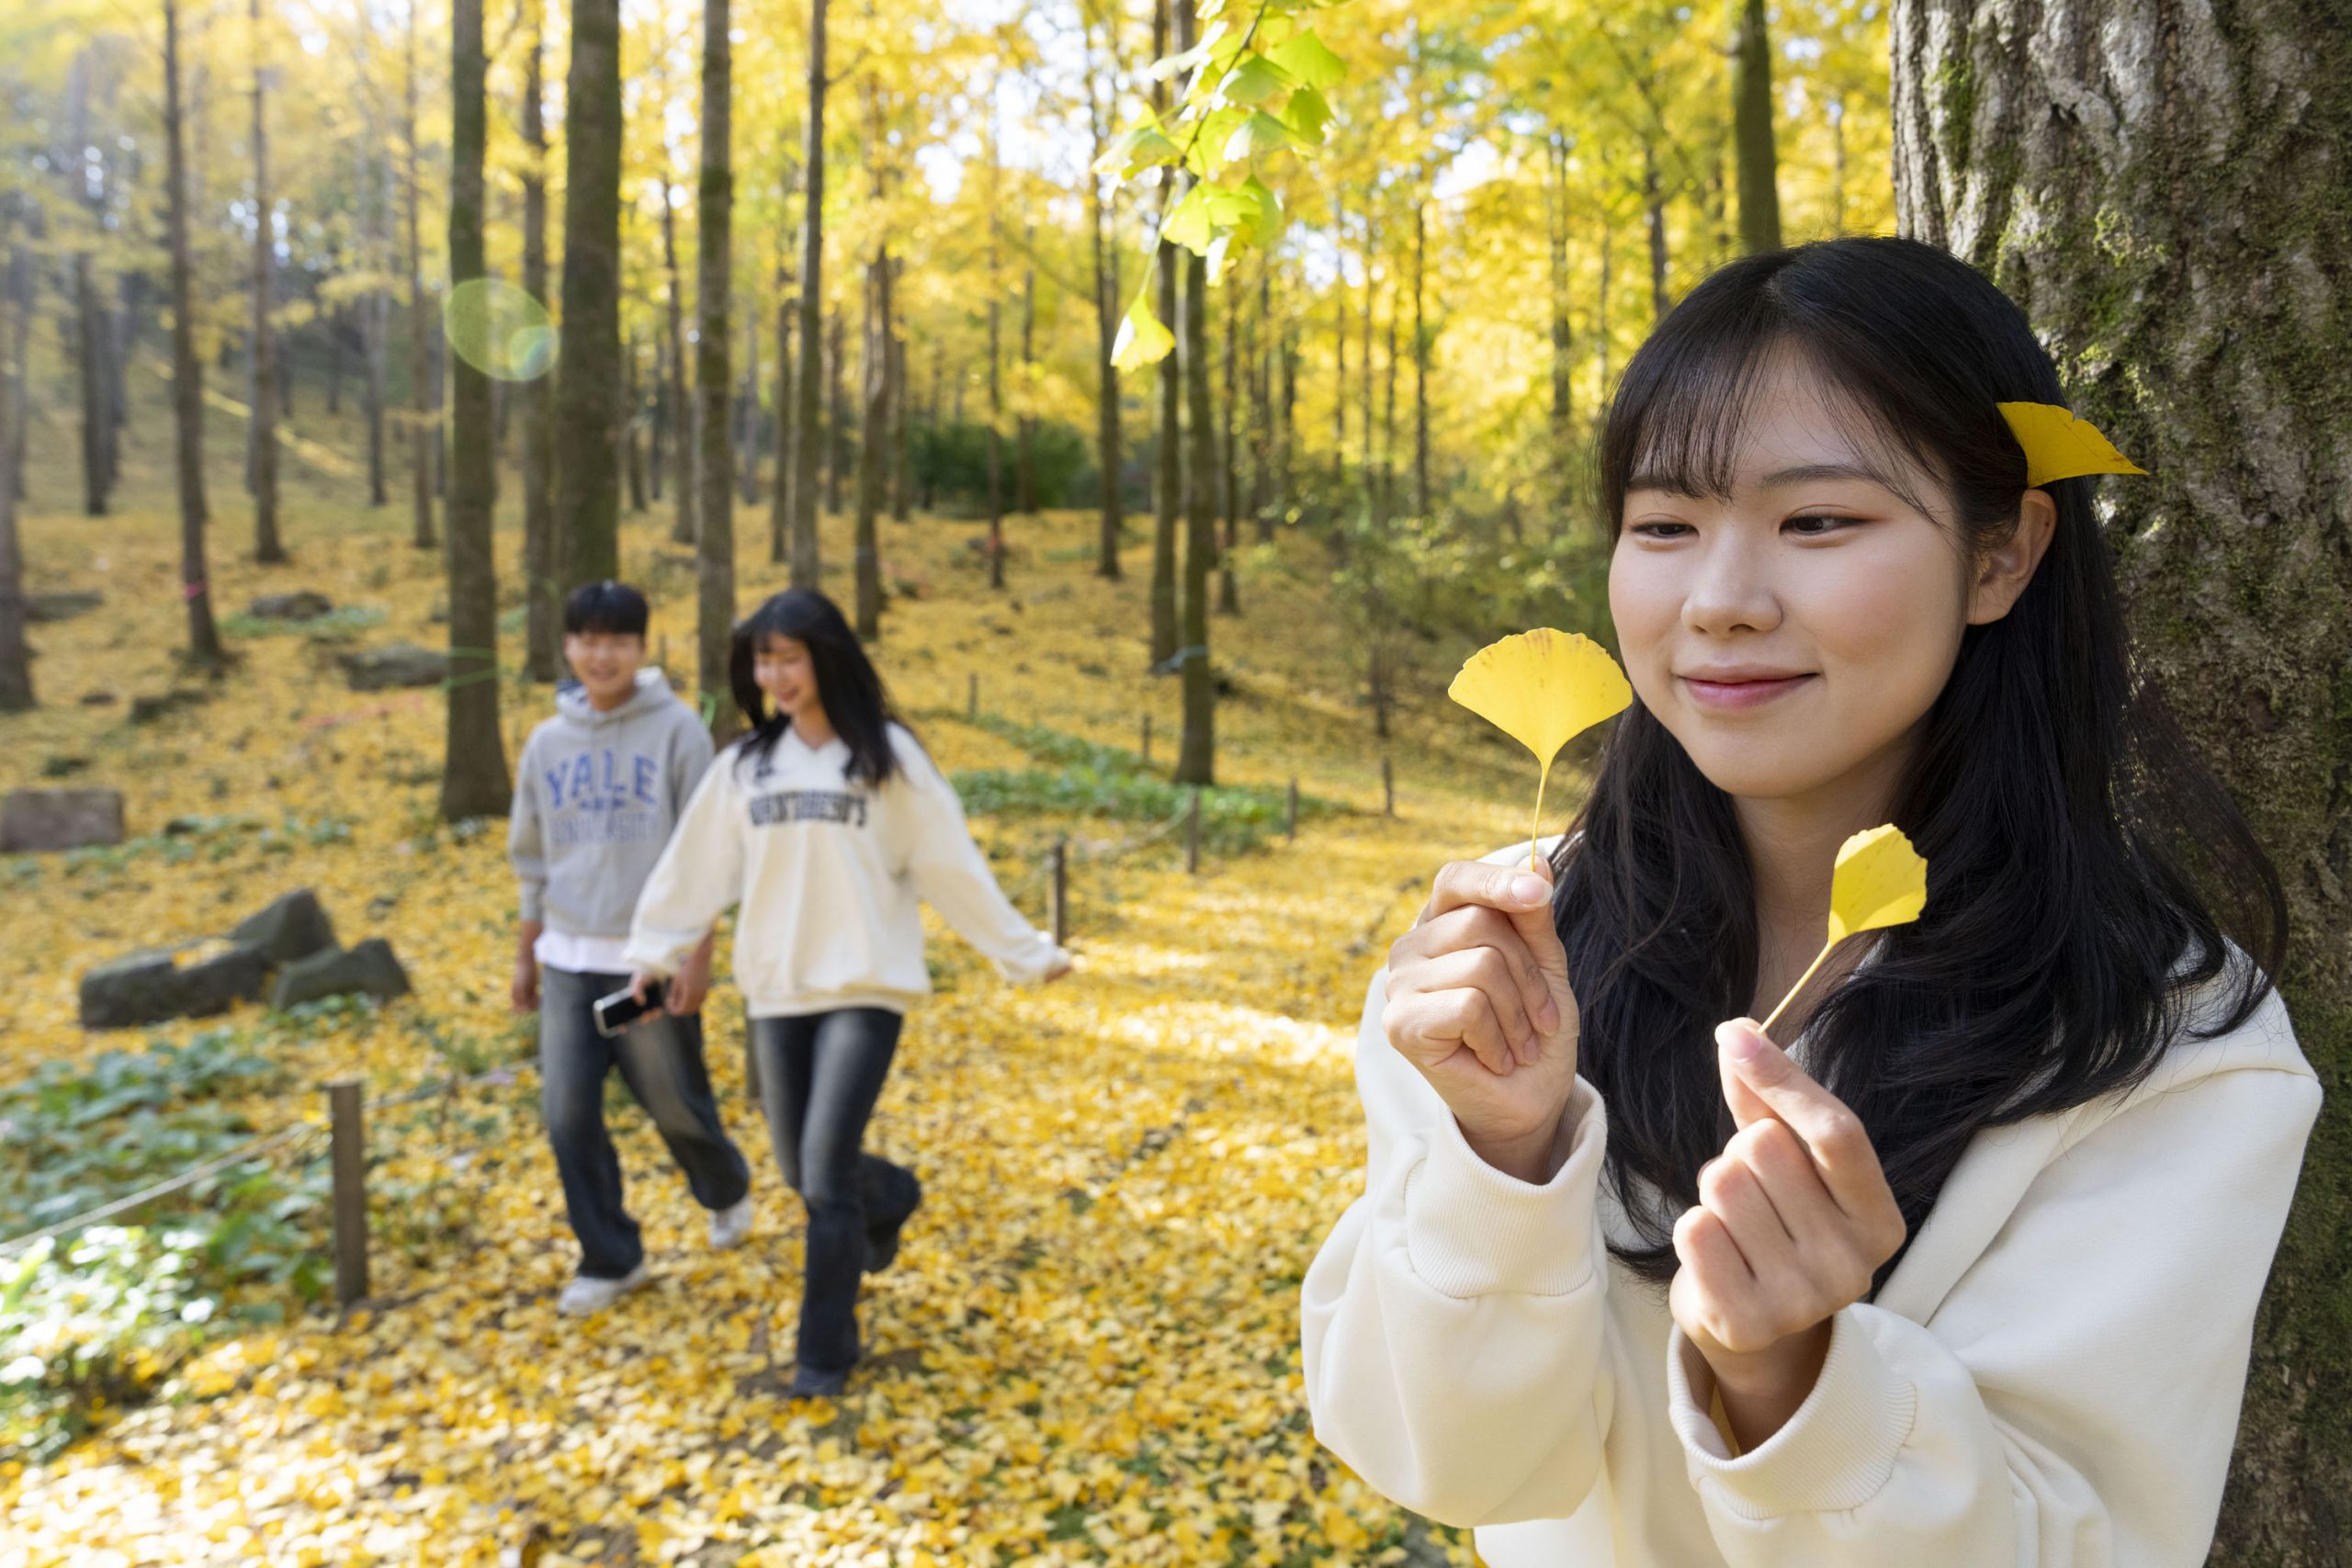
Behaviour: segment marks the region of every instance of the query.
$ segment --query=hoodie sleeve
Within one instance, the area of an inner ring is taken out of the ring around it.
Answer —
[[[1705,1412],[1713,1375],[1678,1326],[1668,1341],[1668,1411],[1711,1532],[1731,1568],[1855,1568],[1889,1563],[1997,1563],[2023,1568],[2189,1568],[2204,1562],[2221,1506],[2246,1376],[2255,1315],[2322,1096],[2274,994],[2229,1043],[2230,1066],[2134,1094],[2045,1167],[2003,1229],[1925,1324],[1860,1303],[1837,1314],[1826,1360],[1807,1400],[1770,1439],[1734,1458]]]
[[[935,908],[952,929],[991,961],[1003,979],[1023,984],[1036,983],[1068,958],[1067,953],[1025,919],[1004,894],[971,835],[956,790],[922,747],[907,736],[896,743],[910,795],[911,840],[904,865],[918,895]]]
[[[672,974],[725,909],[739,899],[741,891],[743,813],[730,767],[724,761],[707,768],[639,897],[623,960],[633,968],[663,975]]]
[[[544,922],[544,889],[547,878],[543,825],[537,803],[537,733],[526,743],[517,765],[513,803],[510,812],[507,852],[518,884],[518,917],[524,922]]]
[[[1360,1025],[1355,1069],[1369,1136],[1365,1191],[1343,1214],[1312,1262],[1302,1286],[1301,1331],[1306,1389],[1317,1438],[1385,1496],[1447,1525],[1479,1526],[1568,1517],[1603,1479],[1604,1453],[1621,1382],[1609,1328],[1607,1255],[1596,1202],[1608,1132],[1600,1094],[1579,1076],[1553,1152],[1554,1175],[1537,1186],[1496,1170],[1470,1148],[1442,1099],[1387,1042],[1383,1026],[1387,969],[1374,974]]]

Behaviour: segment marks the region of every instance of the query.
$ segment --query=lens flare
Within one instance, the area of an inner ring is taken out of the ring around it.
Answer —
[[[445,333],[453,351],[465,362],[494,379],[519,382],[536,379],[551,370],[556,356],[557,333],[546,307],[526,290],[493,277],[469,280],[449,291],[443,309]]]

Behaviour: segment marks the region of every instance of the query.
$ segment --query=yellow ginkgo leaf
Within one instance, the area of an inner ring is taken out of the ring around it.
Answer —
[[[1826,942],[1819,954],[1762,1023],[1764,1032],[1801,991],[1839,942],[1863,931],[1907,923],[1917,919],[1926,905],[1928,863],[1900,829],[1888,823],[1850,836],[1840,847],[1836,856]]]
[[[2028,487],[2036,487],[2071,477],[2093,474],[2140,475],[2147,471],[2130,462],[2096,426],[2059,405],[2013,400],[1996,405],[2028,458]]]
[[[1832,944],[1860,931],[1907,923],[1917,919],[1925,907],[1927,863],[1899,829],[1889,823],[1854,835],[1846,840],[1837,854],[1827,937]]]
[[[1630,705],[1633,692],[1624,675],[1604,649],[1585,636],[1540,627],[1493,642],[1467,659],[1449,687],[1449,696],[1512,736],[1535,754],[1540,767],[1535,818],[1539,829],[1543,794],[1552,761],[1569,739]],[[1535,858],[1531,833],[1531,866]]]

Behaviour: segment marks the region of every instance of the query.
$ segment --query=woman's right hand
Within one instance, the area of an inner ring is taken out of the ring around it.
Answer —
[[[1579,1016],[1552,913],[1550,867],[1532,873],[1524,863],[1453,862],[1442,868],[1417,924],[1390,947],[1384,1025],[1388,1043],[1426,1077],[1452,1111],[1471,1147],[1496,1168],[1534,1183],[1549,1179],[1548,1155],[1575,1086]]]

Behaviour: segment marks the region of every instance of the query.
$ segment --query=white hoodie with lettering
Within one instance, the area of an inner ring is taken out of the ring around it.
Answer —
[[[724,750],[707,772],[638,900],[625,957],[633,968],[672,974],[724,909],[739,902],[733,974],[752,1018],[792,1017],[860,1006],[905,1012],[931,992],[918,901],[927,901],[1009,981],[1035,984],[1067,961],[1068,954],[1025,919],[1004,895],[970,835],[955,789],[910,731],[893,722],[887,732],[899,767],[879,789],[844,776],[851,749],[839,736],[814,749],[788,728],[763,760],[749,756],[741,740]]]

